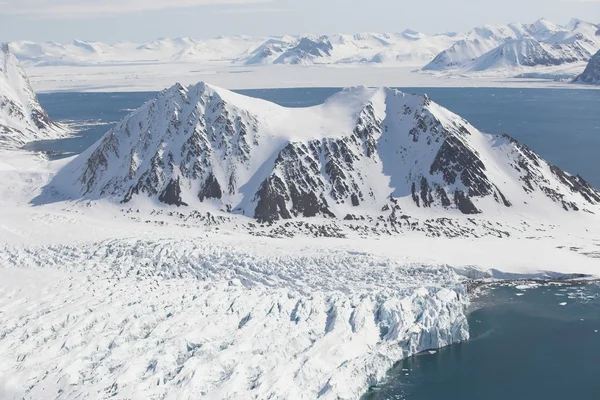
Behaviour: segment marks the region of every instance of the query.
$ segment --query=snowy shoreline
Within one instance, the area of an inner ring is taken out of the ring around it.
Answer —
[[[242,68],[228,65],[208,66],[181,63],[169,64],[126,66],[98,66],[76,67],[72,66],[50,67],[32,67],[26,68],[33,86],[38,93],[61,92],[133,92],[160,91],[177,81],[185,85],[207,80],[218,86],[236,90],[253,89],[343,87],[362,85],[373,87],[474,87],[503,88],[598,89],[597,86],[561,82],[545,79],[517,78],[506,76],[502,71],[496,74],[447,75],[446,73],[434,73],[414,72],[416,67],[364,66],[334,66],[328,65],[304,66],[272,65],[247,67]],[[573,78],[586,67],[582,65],[571,72]]]

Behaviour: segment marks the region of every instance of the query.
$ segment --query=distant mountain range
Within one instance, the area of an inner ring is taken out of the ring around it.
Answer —
[[[599,29],[598,25],[578,20],[572,20],[567,26],[560,26],[546,20],[542,19],[532,24],[511,24],[504,26],[476,28],[466,34],[465,38],[458,41],[448,49],[444,50],[422,69],[424,70],[445,71],[476,72],[494,70],[509,70],[527,67],[535,67],[554,66],[571,63],[588,61],[593,54],[600,49],[600,38],[597,34]]]
[[[15,57],[9,50],[9,46],[5,43],[0,43],[0,147],[19,147],[28,142],[37,140],[52,139],[67,135],[67,129],[51,120],[47,114],[40,105],[24,71]]]
[[[390,62],[409,64],[420,66],[432,59],[442,50],[452,45],[457,40],[453,34],[445,34],[429,36],[408,30],[401,33],[393,34],[368,33],[354,35],[308,36],[293,36],[287,35],[279,37],[253,38],[242,36],[226,37],[204,40],[195,40],[190,38],[160,39],[145,44],[129,43],[124,42],[111,45],[99,42],[87,42],[78,40],[65,44],[52,42],[38,43],[26,41],[10,42],[11,49],[24,64],[31,66],[73,65],[93,65],[97,64],[169,62],[232,63],[241,65],[284,64],[386,63]]]
[[[137,63],[171,63],[176,62],[206,64],[245,65],[287,64],[294,65],[369,64],[395,65],[421,67],[426,71],[473,72],[504,70],[515,70],[531,67],[544,67],[587,62],[596,51],[600,50],[600,27],[596,24],[574,19],[564,27],[543,19],[531,24],[514,23],[500,26],[482,26],[465,33],[448,33],[429,35],[407,29],[399,33],[378,33],[285,36],[260,38],[241,36],[225,37],[203,40],[195,40],[190,38],[160,39],[144,44],[123,42],[112,44],[76,40],[66,44],[51,42],[40,43],[20,41],[10,43],[11,50],[26,66],[77,65],[103,65]]]

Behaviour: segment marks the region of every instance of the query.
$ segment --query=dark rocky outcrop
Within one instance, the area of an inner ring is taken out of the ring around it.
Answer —
[[[475,206],[471,200],[463,191],[457,190],[454,195],[454,201],[459,210],[464,214],[478,214],[482,212]]]
[[[222,193],[221,187],[218,181],[212,173],[211,173],[207,179],[202,187],[198,196],[200,201],[204,201],[206,199],[221,199]]]
[[[187,206],[188,204],[182,201],[181,193],[180,181],[178,177],[177,179],[171,179],[164,190],[159,196],[159,201],[166,204],[170,205],[183,206]]]
[[[600,51],[598,51],[590,60],[584,72],[575,79],[574,83],[583,83],[587,84],[600,85]]]

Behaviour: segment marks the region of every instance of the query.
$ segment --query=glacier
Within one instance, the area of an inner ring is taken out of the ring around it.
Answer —
[[[135,240],[105,241],[84,246],[54,246],[43,248],[10,249],[1,254],[0,306],[4,322],[0,332],[0,393],[3,398],[193,398],[199,396],[206,398],[358,398],[369,386],[381,381],[390,367],[403,357],[469,339],[465,312],[468,301],[464,280],[449,268],[418,266],[406,267],[384,257],[338,252],[317,255],[289,254],[282,248],[274,254],[248,252],[210,242],[182,240]]]

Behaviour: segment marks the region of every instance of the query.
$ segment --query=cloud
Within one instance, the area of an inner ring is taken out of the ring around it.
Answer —
[[[217,6],[226,5],[233,6],[237,5],[241,6],[250,4],[267,3],[274,0],[0,0],[0,14],[24,15],[45,18],[60,19],[95,16],[102,16],[152,10],[159,10],[173,8],[186,8],[202,6]]]

